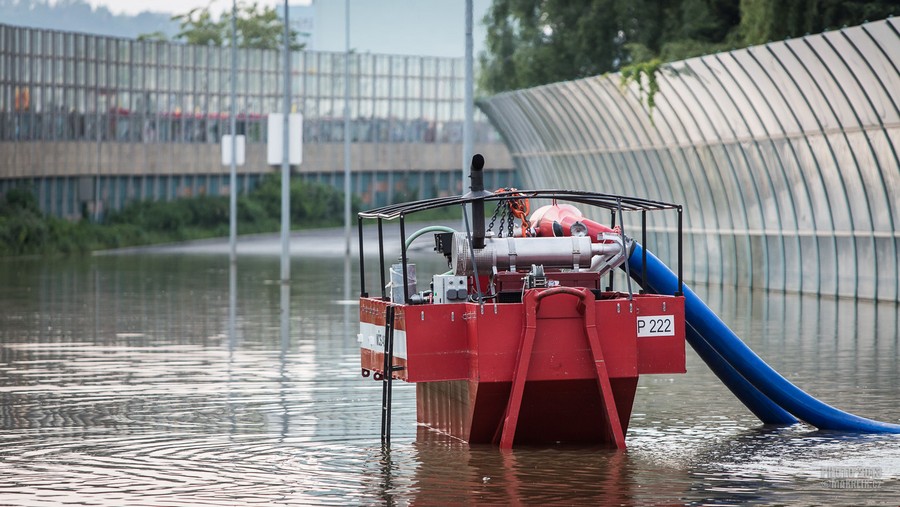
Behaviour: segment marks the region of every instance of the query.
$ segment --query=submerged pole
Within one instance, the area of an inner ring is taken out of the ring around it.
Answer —
[[[290,248],[289,243],[290,221],[290,165],[289,161],[290,151],[289,138],[290,118],[290,90],[291,86],[290,77],[290,34],[288,8],[288,0],[284,1],[284,42],[283,46],[284,56],[283,134],[283,148],[281,168],[282,179],[281,196],[281,242],[282,246],[281,261],[281,280],[283,284],[290,280]]]
[[[231,96],[230,113],[231,151],[229,187],[229,229],[230,263],[236,262],[237,208],[237,187],[236,164],[237,153],[236,148],[236,82],[237,54],[236,31],[237,1],[233,0],[231,26],[231,67],[230,92]]]
[[[345,32],[344,91],[344,187],[344,221],[345,243],[345,256],[349,258],[351,243],[350,221],[351,207],[351,184],[350,180],[351,172],[350,125],[350,81],[350,5],[349,0],[345,0]]]

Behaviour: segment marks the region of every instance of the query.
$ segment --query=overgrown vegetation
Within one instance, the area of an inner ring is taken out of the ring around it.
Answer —
[[[111,248],[224,236],[229,233],[229,198],[225,196],[202,196],[165,201],[138,201],[129,204],[119,211],[109,213],[101,224],[92,223],[86,220],[75,222],[44,215],[39,209],[34,193],[28,187],[9,190],[0,201],[0,256],[66,254]],[[328,185],[293,180],[291,186],[291,224],[294,229],[336,226],[343,223],[343,194]],[[278,231],[280,227],[281,205],[280,175],[266,176],[255,189],[238,199],[238,229],[240,234]],[[354,214],[359,208],[359,203],[353,202]]]
[[[663,62],[655,58],[650,60],[633,64],[620,69],[620,85],[623,89],[631,83],[636,83],[639,91],[639,100],[645,103],[652,120],[652,115],[655,105],[655,96],[659,89],[658,79],[657,75]]]
[[[880,19],[900,13],[896,0],[510,0],[494,0],[484,20],[487,29],[486,52],[481,55],[481,86],[484,91],[492,93],[602,74],[632,68],[630,79],[643,79],[650,88],[646,97],[652,99],[652,82],[660,67],[631,67],[637,64],[671,61],[804,35]]]

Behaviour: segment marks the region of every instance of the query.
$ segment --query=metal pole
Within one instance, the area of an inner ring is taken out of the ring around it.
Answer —
[[[366,290],[365,268],[363,248],[363,222],[362,218],[357,218],[358,223],[359,257],[360,281],[360,297],[368,297]]]
[[[231,91],[230,117],[231,151],[229,190],[230,197],[229,220],[230,263],[236,263],[237,207],[237,186],[236,163],[236,81],[237,55],[236,30],[237,5],[236,0],[233,0],[231,30],[231,54],[232,58],[231,67]]]
[[[675,295],[678,296],[683,296],[683,209],[680,205],[677,209],[678,225],[677,224],[678,232],[678,248],[677,257],[678,268],[677,272],[678,282]]]
[[[283,149],[281,169],[282,173],[281,204],[281,220],[282,224],[281,231],[282,252],[281,259],[281,279],[284,284],[290,280],[290,250],[289,243],[290,221],[290,165],[289,161],[290,147],[289,143],[290,109],[290,90],[291,86],[290,77],[290,34],[288,10],[288,0],[284,1],[284,85],[283,108]]]
[[[392,393],[393,359],[393,342],[395,307],[392,305],[387,305],[385,312],[385,329],[383,353],[384,358],[383,365],[382,391],[383,396],[382,407],[382,421],[381,438],[383,446],[390,447],[390,437]]]
[[[647,246],[647,211],[642,209],[642,237],[641,241],[642,251],[641,285],[642,287],[641,294],[645,293],[647,276],[646,271],[647,262],[646,258]]]
[[[102,140],[101,127],[102,123],[101,111],[104,105],[100,102],[98,86],[94,86],[94,102],[96,105],[96,147],[97,161],[96,174],[94,182],[94,210],[93,216],[95,224],[99,222],[100,214],[100,179],[102,148]],[[95,65],[94,74],[95,83],[99,83],[99,65]]]
[[[387,395],[385,406],[387,407],[385,425],[385,434],[384,443],[389,449],[391,441],[390,435],[391,431],[392,390],[392,385],[393,373],[396,369],[393,365],[394,351],[394,343],[395,319],[396,307],[389,305],[390,311],[389,318],[390,316],[391,324],[389,334],[385,337],[388,350],[386,355],[387,357],[388,367],[385,372],[387,387],[386,391]],[[407,298],[404,302],[409,301]]]
[[[384,245],[383,222],[382,218],[378,218],[378,233],[380,269],[380,278],[381,294],[382,300],[387,300],[385,274]],[[405,245],[405,239],[403,244]]]
[[[403,304],[408,304],[410,297],[409,290],[408,267],[408,262],[406,242],[405,221],[405,217],[402,213],[399,218],[401,241],[401,262],[403,291]]]
[[[344,73],[344,165],[344,210],[345,256],[350,256],[350,225],[351,203],[351,174],[350,119],[350,4],[349,0],[345,0],[345,50]]]
[[[236,262],[229,262],[229,293],[228,336],[229,340],[228,343],[229,357],[231,360],[236,344],[236,325],[237,277],[237,267]]]
[[[466,0],[465,41],[465,58],[464,71],[465,75],[464,96],[464,119],[463,132],[462,163],[463,189],[460,193],[465,193],[465,188],[470,177],[470,162],[473,155],[473,118],[474,114],[473,105],[474,96],[473,73],[473,0]]]
[[[609,277],[609,285],[607,289],[610,293],[614,290],[614,270],[610,270]],[[616,223],[616,210],[611,210],[611,223],[610,227],[615,229]],[[623,246],[624,248],[624,243]],[[626,261],[627,263],[627,258]]]

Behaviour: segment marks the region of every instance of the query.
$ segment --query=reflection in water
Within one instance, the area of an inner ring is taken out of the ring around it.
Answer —
[[[288,396],[290,377],[287,370],[288,361],[287,357],[290,346],[290,317],[291,313],[290,302],[290,295],[291,287],[290,282],[282,281],[280,287],[280,349],[279,353],[280,375],[280,385],[279,394],[283,412],[281,437],[287,438],[289,431],[289,419]]]
[[[688,353],[688,375],[646,376],[640,381],[626,452],[574,447],[521,448],[505,453],[491,447],[469,446],[415,424],[414,387],[397,382],[394,393],[392,448],[385,452],[379,444],[380,384],[359,377],[356,331],[356,264],[342,259],[294,259],[292,284],[280,284],[278,258],[242,258],[233,266],[223,257],[145,255],[96,258],[48,263],[37,260],[4,261],[0,274],[0,493],[3,504],[54,505],[65,502],[111,505],[282,504],[471,504],[559,503],[576,504],[687,503],[855,504],[895,502],[900,492],[900,439],[894,436],[855,436],[818,432],[805,426],[764,428],[732,397],[694,354]],[[836,406],[868,417],[897,422],[900,378],[897,305],[701,287],[695,288],[758,353],[796,384]],[[825,467],[875,467],[880,473],[877,489],[835,489],[822,477]],[[423,274],[431,268],[416,259]]]
[[[237,301],[237,262],[229,262],[229,288],[228,325],[228,348],[230,353],[234,352],[236,341],[236,323]]]
[[[353,293],[351,288],[354,281],[350,271],[354,260],[348,256],[344,258],[343,275],[343,292],[342,296],[343,316],[342,320],[343,326],[343,336],[348,337],[355,337],[358,331],[358,313],[354,313],[358,311],[358,299],[353,299]],[[351,306],[354,312],[352,314],[353,320],[351,325]]]
[[[641,487],[630,468],[628,453],[597,447],[560,447],[528,448],[501,451],[489,446],[471,446],[422,428],[414,445],[415,459],[419,464],[415,480],[416,494],[414,503],[428,505],[469,505],[473,504],[496,505],[545,504],[596,504],[600,498],[603,504],[612,505],[628,504],[634,496],[634,489]],[[658,485],[649,485],[658,491],[665,488]]]

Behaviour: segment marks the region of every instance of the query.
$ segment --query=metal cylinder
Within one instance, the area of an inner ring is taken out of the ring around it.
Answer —
[[[547,237],[529,238],[514,237],[510,238],[486,238],[484,248],[475,250],[475,263],[478,267],[480,274],[488,274],[494,271],[513,271],[520,267],[527,270],[533,263],[551,269],[587,269],[591,264],[592,257],[596,255],[613,255],[621,251],[621,245],[617,243],[613,244],[592,243],[589,237]],[[451,263],[455,275],[469,275],[474,274],[471,251],[465,234],[454,233]]]

